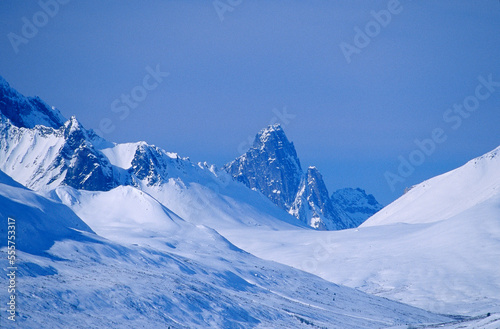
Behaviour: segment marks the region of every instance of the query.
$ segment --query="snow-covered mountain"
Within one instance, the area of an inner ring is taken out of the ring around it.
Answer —
[[[149,328],[153,327],[178,328],[251,328],[258,327],[291,328],[305,326],[328,328],[377,328],[400,324],[451,321],[449,318],[333,284],[312,275],[278,264],[261,260],[237,248],[211,229],[187,223],[145,193],[129,186],[102,192],[79,191],[67,186],[54,193],[75,207],[96,230],[108,236],[110,240],[98,236],[66,206],[47,199],[22,186],[0,171],[0,216],[15,218],[17,257],[16,286],[21,288],[16,291],[18,314],[15,324],[2,315],[0,322],[3,327],[48,328]],[[1,265],[7,268],[6,226],[1,226]],[[5,301],[10,298],[6,289],[1,289],[0,298]],[[7,304],[3,302],[0,310],[7,315]]]
[[[340,209],[339,214],[347,224],[350,227],[357,227],[363,223],[368,218],[383,208],[381,204],[377,202],[374,196],[359,188],[344,188],[336,191],[331,195],[332,202]]]
[[[206,164],[194,164],[189,159],[167,152],[143,142],[124,144],[115,144],[104,141],[86,129],[73,117],[57,129],[37,125],[34,129],[16,127],[6,118],[0,114],[0,168],[27,187],[40,191],[50,191],[59,186],[70,186],[76,189],[95,191],[106,191],[119,186],[134,186],[146,191],[188,220],[218,228],[237,225],[250,226],[262,225],[272,228],[281,228],[304,225],[292,216],[276,207],[262,195],[232,180],[228,174]]]
[[[5,114],[8,110],[0,112],[0,169],[27,187],[39,191],[50,191],[59,186],[69,186],[77,189],[95,191],[106,191],[119,186],[134,186],[147,192],[187,220],[196,223],[201,223],[218,229],[226,227],[243,226],[265,226],[272,229],[287,228],[305,225],[284,211],[278,208],[264,196],[232,180],[228,174],[206,163],[194,164],[188,158],[184,158],[143,142],[123,144],[109,143],[98,136],[91,130],[86,130],[76,118],[72,117],[57,128],[43,126],[45,119],[33,122],[34,128],[16,126]],[[27,104],[23,97],[5,84],[0,89],[0,94],[15,94],[19,104]],[[20,113],[29,113],[30,118],[35,116],[26,109]],[[19,122],[26,121],[22,114]]]
[[[471,161],[459,168],[416,185],[408,192],[370,218],[357,229],[329,232],[314,232],[300,231],[268,233],[264,232],[244,233],[235,231],[225,236],[240,247],[260,257],[280,262],[319,275],[325,279],[440,313],[483,315],[489,312],[496,313],[492,328],[500,322],[500,212],[500,147]],[[458,323],[457,328],[467,327]]]
[[[86,131],[77,120],[73,117],[58,128],[48,127],[38,124],[33,128],[15,126],[2,112],[0,116],[0,169],[24,185],[35,190],[50,189],[62,184],[68,185],[77,188],[93,190],[108,190],[118,185],[116,178],[120,174],[110,164],[107,158],[93,146],[91,140],[97,136],[88,136],[93,133]]]
[[[315,167],[309,167],[307,171],[303,177],[295,198],[294,202],[288,211],[293,215],[305,222],[311,227],[322,230],[334,230],[345,229],[350,227],[343,221],[340,213],[331,200],[328,191],[321,175]]]
[[[302,179],[303,173],[294,145],[289,141],[280,125],[276,124],[268,127],[257,134],[252,147],[244,154],[224,167],[232,176],[252,189],[260,191],[274,203],[280,207],[286,210],[290,209],[295,199],[300,184]]]
[[[309,167],[304,174],[293,143],[288,140],[280,124],[275,124],[263,129],[256,135],[253,145],[247,152],[223,167],[230,175],[250,188],[261,192],[277,205],[311,227],[322,230],[340,230],[359,226],[366,219],[382,208],[372,195],[367,195],[363,192],[348,197],[350,191],[361,191],[352,189],[336,193],[331,198],[320,172],[314,167]]]
[[[205,222],[219,229],[225,223],[237,221],[246,225],[270,225],[276,227],[275,220],[265,218],[276,217],[285,222],[301,226],[301,222],[313,228],[335,230],[356,226],[371,213],[352,212],[343,202],[332,202],[320,173],[312,167],[304,175],[294,147],[279,125],[271,126],[258,134],[254,147],[233,163],[225,168],[231,175],[252,189],[262,193],[285,212],[278,211],[255,192],[246,190],[234,182],[224,171],[207,164],[193,164],[187,159],[142,142],[125,144],[116,144],[105,141],[90,130],[85,129],[75,116],[66,121],[57,109],[53,109],[38,99],[26,98],[13,89],[2,78],[0,86],[0,154],[0,169],[27,187],[37,190],[51,190],[63,184],[78,189],[97,191],[107,191],[118,186],[129,185],[142,188],[188,220],[199,222],[202,216]],[[294,215],[300,222],[295,220],[284,212]],[[360,205],[368,202],[360,198]]]
[[[24,185],[35,190],[50,189],[62,184],[84,189],[107,190],[117,186],[113,171],[107,159],[94,147],[92,142],[100,139],[91,131],[86,131],[74,117],[69,120],[65,119],[56,108],[51,108],[40,99],[25,97],[9,86],[5,80],[0,77],[0,169]]]

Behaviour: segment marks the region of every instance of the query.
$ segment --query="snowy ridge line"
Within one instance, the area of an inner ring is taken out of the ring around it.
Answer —
[[[412,187],[408,192],[363,223],[362,227],[400,223],[426,223],[444,220],[451,218],[493,198],[500,193],[500,159],[499,154],[500,146],[493,150],[470,161],[458,168],[438,176],[434,177]]]

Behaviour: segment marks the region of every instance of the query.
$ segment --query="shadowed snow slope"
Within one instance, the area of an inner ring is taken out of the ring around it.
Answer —
[[[92,232],[88,226],[67,207],[59,203],[54,202],[44,198],[32,191],[20,185],[4,173],[0,171],[0,215],[3,224],[0,227],[0,247],[7,247],[7,218],[9,217],[15,220],[15,243],[16,249],[36,254],[41,254],[47,250],[57,241],[70,238],[78,240],[81,239],[88,239],[79,231],[88,232]]]

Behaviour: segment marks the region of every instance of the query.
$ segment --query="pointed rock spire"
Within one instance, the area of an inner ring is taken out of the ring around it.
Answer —
[[[289,141],[280,125],[276,124],[267,127],[259,132],[256,136],[252,147],[244,154],[232,162],[226,165],[225,170],[236,179],[251,188],[260,191],[276,204],[284,209],[289,208],[293,202],[303,174],[297,154],[293,144]]]

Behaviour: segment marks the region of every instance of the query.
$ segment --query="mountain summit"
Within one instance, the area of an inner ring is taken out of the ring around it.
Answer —
[[[250,150],[225,167],[228,173],[232,175],[235,179],[245,184],[250,188],[261,192],[278,206],[286,210],[291,207],[295,199],[303,174],[299,159],[293,144],[287,138],[282,128],[279,124],[274,124],[260,131],[256,136],[253,145]]]
[[[15,126],[29,128],[33,128],[37,125],[42,125],[53,128],[58,128],[63,125],[66,120],[57,109],[49,106],[38,97],[25,97],[11,87],[5,79],[0,76],[0,112],[12,122]]]
[[[283,129],[279,124],[269,126],[258,133],[251,148],[245,153],[233,161],[225,165],[224,169],[234,178],[254,190],[260,191],[274,203],[311,227],[322,230],[336,230],[356,227],[369,217],[382,208],[372,195],[368,195],[359,189],[349,189],[349,191],[357,191],[356,196],[342,197],[345,193],[337,192],[331,197],[321,174],[316,167],[309,167],[304,174],[293,143],[288,140]]]

